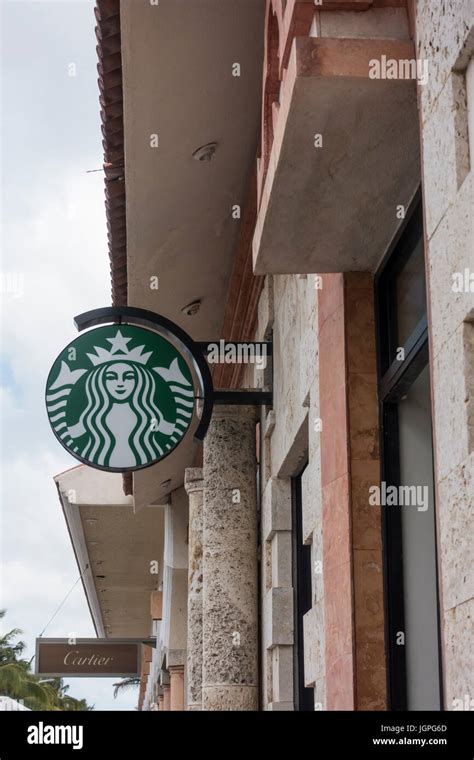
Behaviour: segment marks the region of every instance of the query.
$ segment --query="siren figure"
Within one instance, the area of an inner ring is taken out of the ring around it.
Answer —
[[[190,385],[181,372],[176,358],[168,368],[153,367],[153,371],[145,365],[153,352],[143,353],[144,346],[127,349],[127,343],[132,339],[122,336],[119,329],[114,338],[106,338],[112,345],[110,350],[96,346],[94,354],[87,354],[93,366],[91,370],[70,370],[65,362],[58,377],[49,390],[74,384],[83,374],[87,373],[84,385],[86,403],[77,423],[68,426],[64,433],[73,440],[81,439],[78,448],[74,449],[80,456],[101,466],[125,469],[147,464],[163,455],[163,449],[156,439],[156,432],[164,434],[174,442],[192,414],[192,402],[178,399],[178,405],[191,404],[191,409],[185,408],[177,413],[182,416],[174,424],[166,421],[158,405],[155,371],[170,385],[176,402],[176,394],[190,394],[181,387]],[[61,427],[66,427],[63,421]]]

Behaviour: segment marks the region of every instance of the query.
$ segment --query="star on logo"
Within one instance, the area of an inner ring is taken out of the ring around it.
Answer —
[[[126,354],[128,350],[127,348],[127,344],[131,339],[130,337],[126,338],[121,334],[120,330],[118,330],[114,338],[107,338],[107,340],[112,346],[110,353],[113,354],[117,351],[121,351]]]

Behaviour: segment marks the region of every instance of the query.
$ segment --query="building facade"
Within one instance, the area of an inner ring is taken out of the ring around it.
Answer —
[[[474,250],[472,157],[474,152],[474,11],[466,0],[361,0],[189,0],[98,0],[96,11],[107,218],[113,303],[151,309],[176,322],[198,341],[260,342],[261,353],[226,356],[211,365],[215,388],[272,390],[272,405],[217,405],[201,448],[188,439],[165,461],[130,475],[98,473],[82,465],[55,478],[79,565],[88,565],[84,585],[98,635],[156,637],[156,647],[145,647],[138,704],[142,710],[449,710],[474,705],[472,552],[474,489]]]

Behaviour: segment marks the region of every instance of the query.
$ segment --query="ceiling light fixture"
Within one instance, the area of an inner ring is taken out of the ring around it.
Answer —
[[[204,145],[195,150],[192,155],[194,160],[202,162],[203,161],[210,161],[217,149],[218,143],[216,142],[211,142]]]
[[[198,313],[199,310],[201,305],[201,301],[202,300],[198,299],[190,303],[181,309],[181,312],[188,316],[193,316]]]

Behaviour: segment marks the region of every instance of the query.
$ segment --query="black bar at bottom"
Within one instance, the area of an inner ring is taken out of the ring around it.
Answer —
[[[26,757],[65,760],[78,758],[95,760],[105,745],[108,756],[123,760],[137,756],[138,737],[143,746],[156,742],[157,732],[170,729],[180,734],[180,747],[187,753],[195,752],[197,734],[210,733],[216,746],[223,746],[232,732],[233,743],[240,752],[248,751],[248,738],[252,729],[257,736],[265,735],[265,748],[280,749],[282,733],[302,731],[300,745],[308,756],[314,755],[314,735],[319,746],[330,746],[333,756],[376,758],[415,760],[472,760],[472,714],[469,710],[469,694],[467,696],[465,711],[425,712],[322,711],[306,712],[275,711],[247,712],[215,711],[170,711],[165,717],[161,712],[113,711],[0,711],[0,748],[2,760],[15,760]]]

